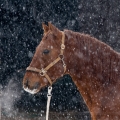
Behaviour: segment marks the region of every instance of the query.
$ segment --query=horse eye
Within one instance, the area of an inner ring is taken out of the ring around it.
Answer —
[[[44,54],[48,54],[50,51],[47,49],[46,48],[43,52]]]

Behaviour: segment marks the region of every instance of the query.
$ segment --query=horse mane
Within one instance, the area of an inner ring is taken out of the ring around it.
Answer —
[[[80,44],[84,46],[84,45],[88,45],[85,47],[89,47],[92,41],[92,44],[94,44],[98,47],[103,47],[107,49],[107,48],[113,52],[118,53],[116,54],[120,54],[118,52],[114,51],[111,47],[100,40],[97,39],[88,34],[81,33],[77,32],[74,32],[70,30],[65,30],[65,32],[68,36],[69,38],[68,39],[70,39],[70,37],[73,37],[77,39],[75,39],[78,43],[79,44]],[[81,41],[82,39],[82,43]]]
[[[97,78],[103,82],[101,83],[105,83],[107,81],[111,82],[115,82],[115,80],[120,78],[120,75],[118,74],[120,70],[120,54],[112,49],[111,47],[99,40],[89,35],[82,33],[74,32],[69,30],[65,30],[65,34],[67,35],[67,38],[71,44],[76,44],[77,48],[75,48],[79,50],[79,53],[76,55],[80,58],[82,56],[84,56],[84,58],[82,62],[77,64],[81,64],[86,70],[85,66],[86,68],[87,64],[91,65],[89,66],[92,71],[93,68],[93,73],[96,77]],[[81,55],[82,52],[85,55]],[[89,69],[88,71],[90,72]],[[86,74],[88,74],[87,72]]]

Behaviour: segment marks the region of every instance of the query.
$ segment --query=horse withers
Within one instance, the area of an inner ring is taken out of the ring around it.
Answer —
[[[88,35],[75,32],[68,30],[61,31],[49,22],[48,25],[42,24],[44,32],[43,37],[39,45],[37,46],[36,51],[30,64],[26,71],[23,81],[23,86],[24,90],[32,94],[39,92],[41,88],[51,85],[55,82],[57,78],[59,78],[65,74],[69,74],[72,78],[74,82],[82,96],[87,105],[91,115],[92,120],[120,120],[120,93],[119,95],[120,89],[120,54],[115,51],[109,46],[102,42]]]

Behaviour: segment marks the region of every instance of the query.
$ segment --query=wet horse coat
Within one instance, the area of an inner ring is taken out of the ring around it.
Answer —
[[[65,41],[64,60],[67,67],[65,75],[66,74],[70,74],[73,80],[87,105],[91,115],[92,120],[119,120],[120,118],[120,93],[119,95],[120,87],[120,54],[115,51],[110,47],[104,43],[88,35],[75,32],[68,30],[64,30],[65,37]],[[60,47],[61,43],[62,35],[61,31],[59,30],[54,26],[50,23],[49,22],[49,26],[47,26],[43,24],[44,34],[43,38],[41,42],[38,46],[35,53],[31,63],[30,62],[30,67],[33,67],[39,69],[44,68],[51,62],[57,58],[60,53]],[[27,71],[25,75],[23,80],[23,84],[24,88],[28,87],[30,91],[37,89],[39,90],[37,92],[43,87],[49,84],[49,83],[45,77],[41,77],[38,73],[31,71]],[[62,62],[60,61],[47,71],[47,73],[53,81],[53,82],[62,75],[63,75],[63,71]]]

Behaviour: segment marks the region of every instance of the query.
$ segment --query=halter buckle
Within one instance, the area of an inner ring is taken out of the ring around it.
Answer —
[[[65,45],[63,44],[61,44],[61,49],[65,49]]]

